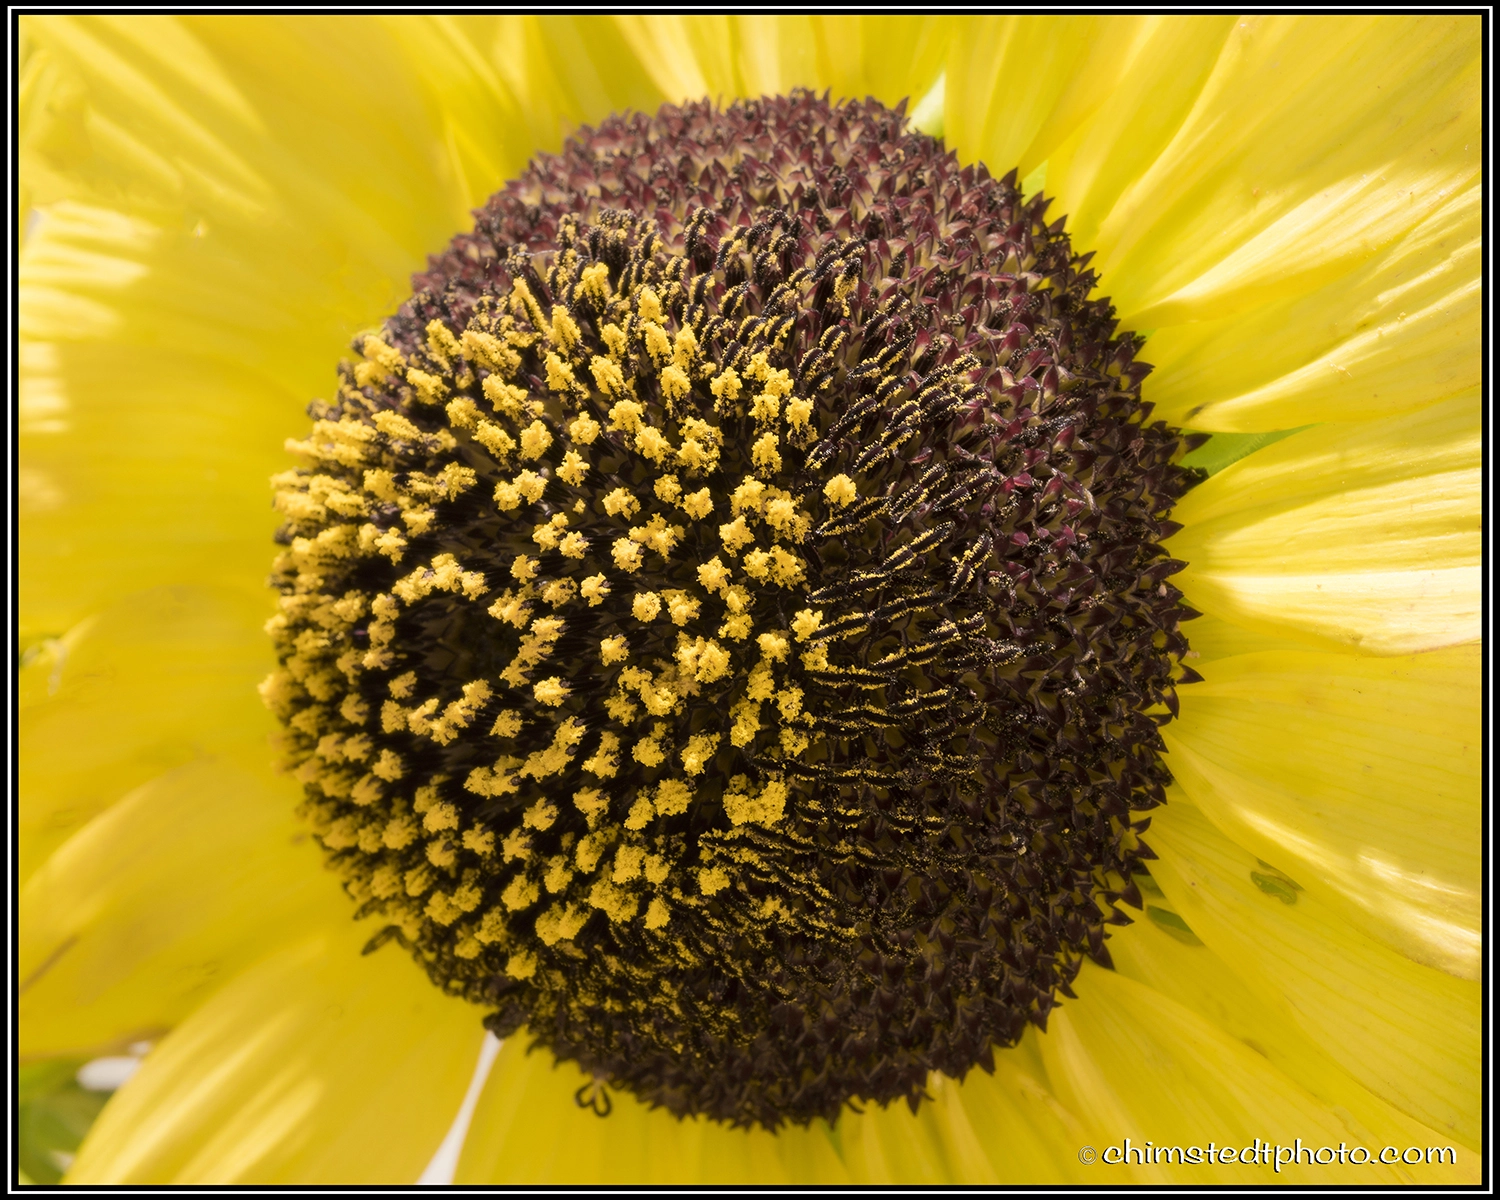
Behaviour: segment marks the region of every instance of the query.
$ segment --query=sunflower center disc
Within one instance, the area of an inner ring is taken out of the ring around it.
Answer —
[[[849,1100],[919,1102],[930,1070],[960,1077],[1045,1018],[1130,899],[1144,823],[1130,814],[1163,801],[1158,725],[1174,707],[1186,616],[1159,541],[1188,478],[1177,433],[1148,420],[1136,350],[1044,203],[957,161],[893,110],[796,94],[715,109],[708,102],[608,120],[509,183],[419,279],[415,296],[341,368],[337,400],[313,405],[304,467],[278,477],[281,613],[271,623],[284,667],[264,686],[307,794],[304,812],[362,915],[378,915],[442,988],[486,1007],[497,1034],[520,1028],[603,1082],[679,1113],[770,1127],[836,1115]]]

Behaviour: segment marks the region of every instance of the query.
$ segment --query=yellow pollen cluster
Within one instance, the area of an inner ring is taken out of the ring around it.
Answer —
[[[500,960],[510,978],[529,981],[548,969],[546,953],[577,936],[594,914],[668,938],[674,915],[732,887],[753,856],[704,844],[709,866],[686,863],[676,826],[725,750],[783,764],[809,751],[813,724],[792,643],[813,636],[823,615],[800,603],[786,625],[779,597],[805,583],[802,549],[822,508],[849,504],[855,484],[841,475],[819,491],[788,487],[779,474],[815,411],[770,343],[729,363],[709,356],[700,330],[682,320],[682,288],[667,278],[622,288],[609,267],[571,249],[559,255],[548,289],[576,299],[547,305],[520,279],[504,301],[482,304],[463,328],[429,320],[421,345],[404,351],[383,337],[366,338],[335,408],[292,448],[310,465],[277,477],[277,505],[295,532],[276,570],[289,583],[271,631],[282,640],[283,666],[264,691],[288,722],[311,821],[326,847],[348,849],[346,885],[413,939],[450,938],[460,961]],[[785,777],[762,772],[714,796],[727,830],[776,827],[794,801]],[[447,639],[445,655],[488,666],[455,684],[428,675],[418,631],[430,627]],[[382,592],[353,584],[359,562],[394,563],[401,571]],[[407,737],[453,756],[452,769],[414,771]],[[724,422],[743,420],[754,430],[736,443],[739,474],[727,479]],[[365,389],[409,388],[410,408],[367,408]],[[478,803],[525,806],[512,826],[468,816]],[[551,797],[563,778],[589,778],[564,813]],[[477,532],[449,543],[443,532],[461,511]],[[721,695],[728,716],[720,726],[702,702]],[[446,547],[411,558],[415,538]],[[617,786],[644,771],[650,783]]]

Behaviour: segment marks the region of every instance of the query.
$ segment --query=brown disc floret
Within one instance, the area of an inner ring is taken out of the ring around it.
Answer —
[[[362,915],[377,917],[443,988],[485,1007],[497,1034],[519,1029],[612,1086],[679,1113],[769,1127],[836,1115],[850,1101],[920,1100],[930,1070],[960,1077],[1046,1019],[1088,955],[1099,960],[1145,850],[1137,813],[1164,800],[1159,724],[1175,710],[1186,610],[1160,543],[1187,479],[1178,433],[1148,419],[1136,349],[1045,202],[956,159],[890,109],[799,94],[717,108],[707,102],[612,119],[531,164],[417,280],[418,291],[343,367],[336,399],[313,406],[313,434],[292,446],[307,464],[279,477],[281,614],[272,622],[283,665],[264,690],[283,720],[308,819]]]

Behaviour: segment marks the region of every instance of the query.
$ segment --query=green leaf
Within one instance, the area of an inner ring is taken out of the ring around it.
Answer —
[[[1220,433],[1212,435],[1208,442],[1187,454],[1181,461],[1182,466],[1202,469],[1212,476],[1237,461],[1271,444],[1312,426],[1302,427],[1272,432],[1239,434],[1233,433]]]
[[[83,1060],[69,1058],[40,1060],[22,1065],[18,1072],[18,1165],[20,1182],[47,1185],[58,1183],[82,1140],[110,1096],[106,1093],[86,1090],[76,1083],[76,1073]]]

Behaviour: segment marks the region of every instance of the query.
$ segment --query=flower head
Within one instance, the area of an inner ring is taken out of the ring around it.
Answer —
[[[150,19],[47,17],[22,22],[22,751],[21,1048],[61,1079],[59,1061],[150,1051],[79,1149],[74,1180],[379,1182],[415,1179],[459,1110],[462,1180],[761,1181],[1462,1181],[1479,1177],[1479,23],[1471,18],[630,18]],[[275,778],[255,682],[267,675],[292,773]],[[1242,1149],[1300,1140],[1314,1161],[1243,1162]],[[266,542],[279,522],[278,610],[264,602]]]
[[[290,445],[309,465],[279,477],[281,614],[272,622],[283,667],[264,687],[288,729],[291,768],[308,787],[307,813],[351,896],[413,950],[437,984],[494,1010],[486,1024],[503,1037],[524,1024],[550,1048],[653,1103],[743,1124],[837,1118],[846,1101],[920,1100],[932,1070],[959,1078],[1045,1019],[1087,954],[1108,963],[1104,929],[1140,860],[1135,811],[1159,804],[1166,781],[1152,710],[1170,704],[1183,642],[1161,519],[1187,481],[1176,436],[1145,420],[1134,350],[1042,201],[971,169],[879,104],[842,105],[800,92],[718,110],[707,102],[603,124],[509,183],[419,281],[422,289],[344,366],[337,400],[315,405],[313,436]]]

